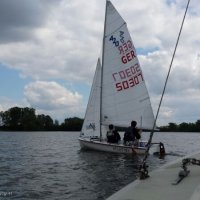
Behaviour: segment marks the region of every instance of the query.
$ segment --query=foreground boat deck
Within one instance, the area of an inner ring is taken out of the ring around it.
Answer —
[[[106,200],[147,200],[145,199],[154,200],[193,200],[200,200],[200,166],[194,165],[189,165],[188,168],[190,171],[189,175],[182,180],[178,185],[173,185],[178,176],[178,173],[182,170],[181,166],[183,157],[174,162],[166,165],[150,173],[150,178],[143,180],[137,180],[130,184],[113,195]],[[196,153],[195,155],[186,156],[192,158],[200,159],[200,152]]]

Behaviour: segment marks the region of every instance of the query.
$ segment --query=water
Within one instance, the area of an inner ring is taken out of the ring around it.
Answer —
[[[65,199],[74,200],[98,200],[106,198],[129,183],[136,179],[138,167],[137,163],[142,157],[136,157],[89,151],[81,151],[77,139],[80,133],[74,132],[0,132],[0,195],[0,199],[14,199],[27,200],[32,199],[49,200],[61,200]],[[200,133],[156,133],[154,137],[154,141],[160,141],[164,142],[166,150],[168,154],[164,159],[160,159],[153,155],[149,156],[148,162],[150,171],[164,164],[177,158],[196,151],[200,149]],[[143,133],[144,139],[149,137],[147,133]]]

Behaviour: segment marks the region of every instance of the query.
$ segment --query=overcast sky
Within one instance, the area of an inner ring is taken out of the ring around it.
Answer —
[[[14,106],[24,107],[29,106],[35,108],[38,114],[47,114],[61,122],[68,117],[84,117],[86,107],[97,59],[101,50],[105,8],[105,1],[101,0],[17,0],[0,0],[0,77],[1,81],[0,92],[0,111],[4,111]],[[187,2],[187,0],[149,0],[145,1],[137,0],[112,0],[113,4],[127,23],[133,42],[137,50],[138,56],[144,75],[154,111],[156,113],[159,101],[177,37]],[[196,122],[200,117],[200,14],[200,5],[199,0],[191,0],[191,2],[172,69],[164,99],[159,116],[158,125],[168,124],[170,122]]]

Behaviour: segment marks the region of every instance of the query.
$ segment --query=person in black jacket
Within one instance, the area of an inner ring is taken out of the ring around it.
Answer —
[[[119,142],[121,138],[117,130],[115,130],[113,125],[111,123],[109,126],[109,130],[107,132],[107,142],[112,143],[118,143]]]
[[[136,121],[132,121],[131,124],[131,125],[124,134],[124,139],[123,137],[124,143],[124,144],[131,143],[133,144],[134,142],[135,141],[140,139],[141,137],[139,131],[136,127],[137,123]]]

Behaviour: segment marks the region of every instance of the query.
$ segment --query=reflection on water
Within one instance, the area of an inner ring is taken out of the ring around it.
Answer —
[[[121,155],[106,153],[80,150],[77,138],[80,133],[64,132],[0,132],[0,177],[0,194],[8,194],[3,198],[10,199],[18,199],[22,200],[33,199],[56,199],[61,200],[65,199],[76,200],[97,200],[104,199],[123,187],[137,178],[138,173],[138,163],[143,157],[141,156],[133,157],[129,155]],[[165,145],[167,156],[161,159],[154,155],[150,155],[148,159],[149,170],[152,170],[168,162],[192,152],[199,150],[200,134],[194,133],[155,133],[154,142],[162,141]],[[143,139],[147,139],[149,134],[143,132]]]

